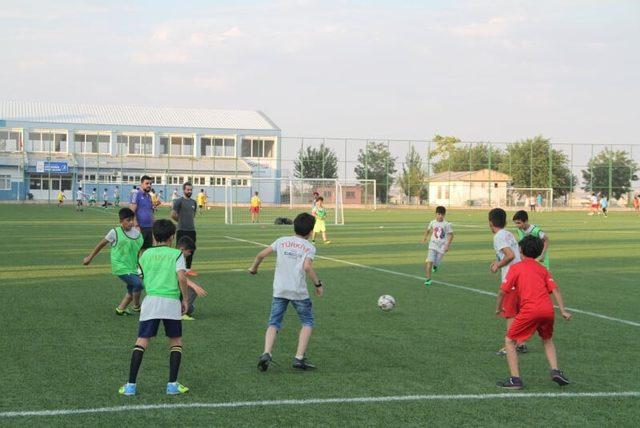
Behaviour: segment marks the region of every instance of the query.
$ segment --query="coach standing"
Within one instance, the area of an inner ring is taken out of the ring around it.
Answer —
[[[145,175],[141,177],[140,186],[136,193],[133,193],[130,201],[130,208],[135,212],[134,226],[139,228],[144,240],[142,251],[153,246],[153,239],[152,228],[154,220],[152,199],[150,195],[151,185],[151,177]]]
[[[196,233],[194,221],[197,207],[195,200],[191,199],[192,193],[192,185],[189,181],[183,184],[183,197],[173,200],[173,204],[171,216],[178,224],[177,226],[176,241],[177,242],[184,236],[191,238],[194,244],[194,249],[191,254],[186,259],[187,276],[197,276],[197,273],[191,269],[194,251],[195,253]]]

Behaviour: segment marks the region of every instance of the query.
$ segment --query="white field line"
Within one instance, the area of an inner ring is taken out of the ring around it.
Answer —
[[[339,263],[361,268],[409,278],[423,280],[425,277],[420,276],[361,264],[324,256],[320,256],[316,255],[316,258],[327,260]],[[631,321],[617,318],[593,312],[583,310],[575,308],[567,307],[567,309],[573,312],[611,321],[633,326],[636,327],[640,327],[640,322]],[[496,293],[442,281],[433,280],[434,283],[479,294],[496,297]],[[262,243],[229,236],[224,237],[228,239],[264,247],[269,246]]]
[[[0,418],[49,416],[57,416],[87,414],[112,413],[131,411],[205,408],[214,409],[257,407],[269,407],[295,405],[333,404],[395,402],[418,401],[440,401],[506,400],[538,398],[546,399],[573,398],[640,398],[640,391],[626,391],[624,392],[596,392],[574,393],[504,393],[482,394],[436,395],[414,395],[394,396],[326,398],[294,399],[255,401],[246,401],[207,403],[186,403],[166,404],[132,405],[76,409],[62,409],[27,411],[12,411],[0,413]]]

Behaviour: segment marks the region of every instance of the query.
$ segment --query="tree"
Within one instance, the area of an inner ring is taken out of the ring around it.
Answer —
[[[297,178],[337,178],[338,161],[335,152],[323,144],[318,148],[308,146],[305,151],[300,150],[297,158],[294,162],[294,176]]]
[[[512,185],[516,187],[553,188],[554,195],[562,195],[568,193],[572,183],[576,180],[568,166],[568,156],[562,151],[551,148],[550,141],[542,136],[537,136],[532,139],[522,140],[508,146],[499,166],[500,171],[512,176]]]
[[[446,159],[440,159],[433,164],[433,169],[434,173],[449,171],[475,171],[489,168],[493,170],[498,170],[500,165],[504,159],[504,153],[503,151],[488,144],[477,144],[470,147],[468,146],[456,147],[448,155]]]
[[[393,176],[396,172],[395,164],[396,158],[392,156],[386,144],[373,142],[368,144],[366,150],[360,149],[358,155],[358,164],[354,169],[355,174],[358,179],[372,179],[376,180],[376,187],[379,200],[385,202],[387,201],[388,189],[393,183]]]
[[[404,194],[410,198],[418,196],[422,199],[426,196],[426,192],[427,190],[425,186],[426,174],[422,164],[422,160],[419,154],[412,145],[412,147],[405,159],[398,182]]]
[[[631,182],[637,180],[636,172],[638,169],[638,164],[631,158],[627,152],[622,150],[616,151],[606,149],[591,158],[588,164],[589,168],[581,171],[584,181],[583,189],[597,193],[600,192],[608,195],[618,200],[622,195],[632,191]]]

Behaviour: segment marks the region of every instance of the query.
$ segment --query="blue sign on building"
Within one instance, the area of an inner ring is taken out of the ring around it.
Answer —
[[[39,161],[36,165],[36,171],[39,172],[63,173],[68,173],[69,171],[67,162],[63,162],[59,161],[55,162],[43,161]]]

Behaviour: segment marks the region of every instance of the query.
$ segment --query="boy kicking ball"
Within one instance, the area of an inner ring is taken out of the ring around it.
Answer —
[[[523,388],[523,383],[519,371],[516,345],[526,341],[537,331],[543,342],[547,359],[550,367],[551,379],[559,385],[564,386],[570,383],[558,366],[555,346],[552,339],[554,324],[554,308],[550,293],[554,296],[564,320],[570,320],[572,315],[566,311],[561,293],[547,269],[535,260],[541,255],[543,247],[542,239],[529,235],[523,238],[519,243],[519,247],[523,260],[510,268],[506,278],[501,285],[496,304],[496,314],[502,313],[505,296],[515,295],[519,301],[519,311],[507,330],[505,338],[505,346],[510,375],[509,379],[496,383],[501,388],[518,390]]]
[[[293,368],[301,370],[315,369],[315,366],[308,361],[305,355],[314,325],[314,316],[306,282],[306,274],[310,277],[315,287],[316,296],[323,296],[323,284],[318,278],[312,266],[316,251],[316,247],[308,241],[314,227],[315,221],[314,217],[307,213],[302,213],[297,216],[294,221],[295,236],[281,237],[258,254],[248,271],[254,275],[258,272],[258,267],[265,258],[272,253],[276,253],[276,265],[273,286],[273,297],[269,322],[265,337],[264,351],[258,362],[258,368],[262,371],[266,371],[272,359],[272,350],[289,302],[295,309],[302,325],[299,335],[298,347],[293,362]]]
[[[136,395],[136,380],[143,357],[151,338],[156,336],[161,320],[164,326],[165,333],[169,340],[170,351],[169,364],[169,378],[166,390],[167,395],[174,395],[186,393],[189,389],[177,381],[182,355],[182,324],[181,317],[187,310],[188,303],[186,299],[188,295],[185,259],[180,249],[170,248],[176,231],[175,225],[169,220],[164,219],[153,222],[152,231],[156,245],[148,249],[140,256],[139,263],[143,276],[143,280],[146,296],[142,303],[138,335],[131,357],[128,382],[119,389],[120,395],[131,396]],[[180,295],[186,296],[181,302]]]
[[[425,264],[425,271],[426,279],[424,283],[425,286],[430,286],[432,283],[431,275],[437,271],[442,259],[449,248],[454,236],[451,224],[445,220],[446,209],[443,205],[436,208],[436,218],[430,222],[425,231],[422,242],[425,243],[431,234],[428,249],[428,255]]]

